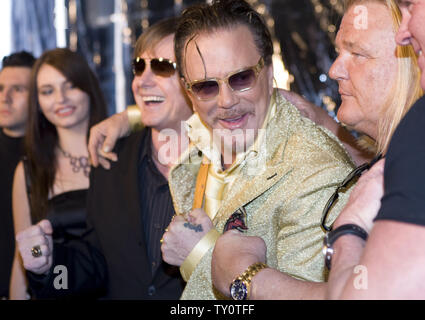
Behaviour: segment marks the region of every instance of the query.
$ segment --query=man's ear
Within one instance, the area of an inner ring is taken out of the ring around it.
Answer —
[[[186,90],[186,82],[184,77],[182,76],[180,76],[180,81],[183,88],[184,89]]]
[[[182,75],[180,78],[180,82],[182,89],[183,92],[187,97],[192,98],[191,96],[191,92],[187,89],[187,83],[184,77]]]

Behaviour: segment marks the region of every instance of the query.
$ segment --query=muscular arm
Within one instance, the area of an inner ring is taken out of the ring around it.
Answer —
[[[327,283],[320,283],[298,280],[287,275],[275,269],[268,268],[259,272],[252,280],[252,291],[251,300],[319,300],[324,299],[326,291]]]
[[[222,235],[217,242],[213,253],[212,264],[212,279],[215,287],[227,296],[230,296],[229,287],[231,282],[251,265],[258,262],[265,262],[266,258],[266,245],[262,239],[258,237],[246,236],[236,231],[229,231]],[[324,299],[326,291],[326,283],[320,283],[298,280],[278,270],[271,268],[266,268],[257,273],[252,279],[250,300],[257,300]]]
[[[322,249],[324,234],[320,227],[320,220],[322,209],[334,190],[334,187],[324,187],[324,181],[330,184],[333,177],[338,177],[335,182],[339,181],[347,174],[338,167],[313,171],[310,177],[297,187],[292,193],[293,197],[278,211],[275,222],[279,227],[276,243],[269,243],[267,261],[266,260],[266,244],[260,237],[249,237],[237,234],[227,233],[220,237],[214,249],[212,265],[212,277],[214,284],[222,293],[229,295],[229,287],[231,282],[251,265],[257,262],[265,262],[271,264],[274,268],[264,269],[255,276],[252,281],[252,299],[324,299],[327,284],[319,282],[325,280],[324,271],[324,259]],[[329,220],[331,222],[342,207],[346,196],[340,203],[335,207]],[[272,249],[276,251],[276,257],[273,257]],[[277,265],[272,262],[277,260]]]

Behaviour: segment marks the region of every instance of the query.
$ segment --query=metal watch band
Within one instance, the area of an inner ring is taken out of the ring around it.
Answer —
[[[346,224],[339,227],[327,233],[324,238],[324,245],[323,252],[325,256],[325,262],[326,266],[330,271],[331,267],[331,262],[333,254],[334,254],[333,245],[338,238],[344,235],[350,234],[359,237],[365,241],[366,241],[368,237],[368,233],[364,229],[357,225],[353,224]]]
[[[240,275],[240,277],[242,280],[246,280],[251,281],[252,277],[262,269],[267,267],[268,266],[264,263],[258,262],[248,267],[245,272]]]
[[[244,272],[233,281],[230,287],[230,291],[231,295],[234,300],[245,300],[249,299],[251,282],[252,278],[261,270],[268,267],[265,263],[257,262],[248,267]],[[244,285],[246,290],[244,298],[241,299],[239,298],[236,299],[232,294],[232,287],[237,284],[239,285],[243,284]]]

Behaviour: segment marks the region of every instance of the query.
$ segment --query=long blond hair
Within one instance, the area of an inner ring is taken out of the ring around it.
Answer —
[[[423,91],[420,85],[420,70],[418,66],[416,55],[412,46],[401,46],[397,45],[396,52],[398,67],[397,78],[393,87],[392,92],[385,107],[381,111],[378,122],[378,130],[376,142],[377,153],[385,154],[393,134],[400,121],[411,107],[415,101],[423,95]],[[347,0],[345,3],[345,12],[354,4],[373,2],[384,4],[390,10],[393,20],[394,38],[400,26],[402,15],[400,10],[395,0]]]

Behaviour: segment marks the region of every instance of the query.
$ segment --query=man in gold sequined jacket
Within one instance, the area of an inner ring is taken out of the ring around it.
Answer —
[[[187,283],[182,299],[214,299],[223,297],[211,286],[211,256],[215,241],[223,231],[236,228],[247,235],[261,237],[267,245],[267,264],[288,275],[288,291],[298,292],[310,288],[311,282],[325,281],[326,273],[321,251],[324,234],[320,226],[322,210],[335,188],[353,168],[353,163],[340,142],[329,132],[301,116],[298,110],[273,89],[272,44],[270,35],[260,15],[243,0],[226,0],[191,7],[184,12],[175,37],[175,47],[177,62],[181,76],[196,113],[186,122],[191,144],[169,175],[169,183],[177,215],[165,232],[161,249],[166,262],[179,266],[182,274]],[[333,220],[346,201],[344,194],[333,209],[329,222]],[[307,290],[313,298],[321,295],[320,289]]]

